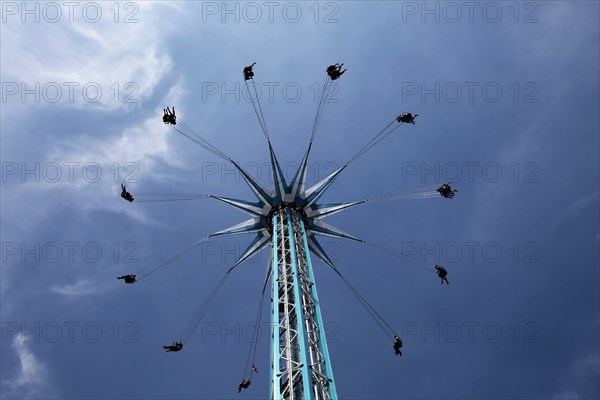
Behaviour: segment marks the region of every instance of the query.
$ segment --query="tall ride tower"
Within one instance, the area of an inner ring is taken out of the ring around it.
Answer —
[[[337,397],[324,329],[308,247],[305,228],[306,214],[293,204],[281,204],[273,214],[271,223],[273,231],[272,242],[273,249],[272,266],[272,301],[271,370],[271,399],[336,399]]]
[[[360,240],[322,221],[324,217],[363,202],[320,204],[315,203],[346,166],[340,168],[310,188],[305,190],[304,185],[311,145],[308,149],[294,178],[287,185],[272,147],[269,143],[274,189],[269,190],[232,161],[257,198],[256,202],[214,196],[210,196],[242,210],[252,215],[251,219],[209,236],[248,233],[255,232],[256,236],[237,261],[234,267],[270,244],[272,252],[271,270],[272,304],[271,359],[271,399],[337,399],[337,394],[325,334],[310,256],[310,251],[331,267],[335,267],[314,235],[322,235],[355,240]]]

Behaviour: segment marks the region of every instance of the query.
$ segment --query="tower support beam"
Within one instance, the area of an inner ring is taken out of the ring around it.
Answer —
[[[303,219],[299,212],[292,207],[281,207],[272,217],[273,272],[272,281],[272,327],[271,372],[272,376],[271,399],[336,399],[337,395],[328,351],[323,323],[314,280]]]

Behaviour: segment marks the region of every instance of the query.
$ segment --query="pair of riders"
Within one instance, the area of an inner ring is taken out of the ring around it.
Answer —
[[[450,182],[446,183],[445,183],[435,190],[440,193],[440,195],[444,197],[444,198],[448,198],[452,199],[457,191],[456,189],[452,189],[450,185]]]
[[[327,67],[326,71],[331,80],[336,80],[341,77],[341,75],[348,69],[341,70],[344,63],[340,64],[337,63],[328,67]]]
[[[126,190],[126,185],[122,184],[121,185],[122,190],[121,197],[130,202],[132,202],[134,201],[134,197]]]
[[[117,277],[117,279],[123,279],[126,284],[132,284],[136,282],[136,275],[134,274],[127,274],[129,275],[125,275]]]
[[[164,108],[163,123],[168,124],[176,125],[176,118],[174,106],[171,111],[168,106],[165,110]]]
[[[171,344],[173,345],[164,345],[163,348],[167,352],[175,352],[180,351],[183,347],[183,343],[180,341],[176,341]]]
[[[237,389],[237,393],[240,393],[242,389],[246,389],[250,386],[251,382],[251,380],[249,379],[243,379],[241,383],[239,384]]]
[[[414,120],[418,115],[419,114],[415,114],[414,117],[409,111],[408,113],[404,113],[400,115],[396,118],[397,122],[402,123],[410,123],[414,125],[415,125],[415,121]]]
[[[244,68],[243,72],[244,78],[244,80],[248,80],[252,79],[254,75],[253,68],[253,66],[257,63],[255,62],[249,66],[245,67]]]

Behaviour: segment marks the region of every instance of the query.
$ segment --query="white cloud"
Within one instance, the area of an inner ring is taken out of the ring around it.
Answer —
[[[580,399],[580,394],[587,382],[597,382],[597,379],[600,374],[600,356],[597,354],[589,354],[572,362],[569,366],[564,376],[567,388],[564,389],[553,395],[553,399]],[[585,395],[583,396],[587,398],[589,396]]]
[[[52,292],[60,294],[67,297],[84,295],[96,293],[98,290],[97,286],[88,279],[80,280],[73,284],[68,284],[60,286],[53,286],[50,290]]]
[[[15,397],[28,398],[40,392],[47,384],[47,370],[45,364],[39,361],[35,355],[30,350],[23,339],[17,335],[12,342],[11,348],[14,349],[20,362],[20,367],[16,377],[2,382],[3,385],[8,387],[12,393],[11,396]]]
[[[583,196],[575,200],[565,207],[550,221],[549,226],[555,228],[565,220],[577,216],[577,214],[583,211],[587,207],[591,205],[595,205],[598,203],[598,199],[600,195],[600,192],[597,191]]]
[[[91,163],[100,163],[104,168],[119,163],[132,162],[135,169],[135,175],[130,176],[139,182],[144,176],[156,179],[162,177],[156,169],[157,161],[161,160],[166,163],[173,166],[181,166],[180,161],[169,146],[168,139],[174,133],[161,122],[162,109],[156,108],[149,117],[124,128],[119,134],[100,137],[82,134],[76,139],[67,144],[61,143],[56,145],[49,155],[49,160],[66,160],[77,163],[82,166]],[[36,185],[35,190],[53,188],[59,188],[69,190],[68,195],[77,207],[86,210],[95,210],[100,209],[118,212],[123,212],[133,218],[146,223],[157,223],[149,218],[137,207],[123,207],[123,201],[119,198],[120,188],[112,176],[94,183],[81,179],[72,183],[65,180],[55,184],[46,184]],[[170,91],[161,104],[176,104],[183,94],[182,84],[178,83]]]
[[[124,96],[131,94],[133,99],[142,100],[151,95],[158,84],[171,67],[171,60],[166,51],[168,44],[162,42],[165,30],[160,22],[164,9],[160,4],[142,3],[137,14],[138,23],[115,23],[113,12],[108,9],[112,3],[103,3],[103,17],[96,23],[88,22],[80,16],[70,23],[66,16],[57,23],[42,21],[38,23],[23,23],[12,18],[3,26],[2,45],[3,60],[9,54],[10,62],[2,62],[2,80],[9,83],[26,84],[28,89],[34,88],[37,82],[41,88],[48,84],[56,83],[61,95],[59,102],[79,107],[113,110],[129,107],[133,104],[124,102]],[[92,99],[99,98],[97,102],[87,101],[82,88],[87,84],[97,84],[102,94],[97,96],[95,88],[90,86],[87,96]],[[58,90],[50,88],[47,94],[42,90],[42,104],[55,105],[45,99],[55,97]],[[21,94],[9,96],[5,106],[18,105],[21,100]],[[70,101],[69,82],[73,82],[73,95]],[[34,102],[34,97],[27,96],[26,103]],[[128,82],[133,82],[135,86],[125,87]]]

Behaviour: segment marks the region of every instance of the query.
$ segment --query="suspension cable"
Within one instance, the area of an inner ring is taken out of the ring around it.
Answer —
[[[387,202],[399,200],[404,199],[419,199],[436,197],[440,197],[440,193],[435,190],[435,187],[425,187],[427,188],[418,189],[393,195],[382,196],[365,200],[365,202],[370,202],[374,203]]]
[[[253,78],[245,80],[245,84],[253,106],[255,113],[264,135],[268,143],[270,140],[266,124],[260,103],[260,101],[256,87],[256,85]],[[250,87],[253,88],[254,96],[250,88]]]
[[[181,127],[181,129],[176,125],[171,124],[171,127],[180,133],[201,146],[210,152],[223,159],[229,161],[230,159],[226,154],[213,145],[207,140],[197,133],[183,121],[181,119],[177,122]]]
[[[235,161],[228,156],[223,152],[214,146],[201,136],[195,132],[181,120],[177,123],[182,126],[183,129],[179,129],[176,125],[170,124],[175,130],[179,132],[210,152],[228,162],[232,163],[237,170],[243,175],[247,175],[247,172]]]
[[[141,271],[137,273],[142,275],[135,279],[138,281],[144,278],[157,271],[161,268],[169,264],[182,256],[196,247],[209,238],[209,236],[206,236],[192,243],[180,250],[170,255],[161,261],[151,266],[141,270]]]
[[[329,85],[331,81],[325,72],[322,84],[323,90],[321,94],[314,120],[313,125],[310,142],[312,144],[316,135],[316,133],[321,121],[328,103],[329,102],[325,101],[325,105],[323,106]]]
[[[236,269],[240,264],[235,265],[228,270],[214,288],[207,298],[202,304],[188,323],[181,332],[179,336],[182,343],[187,342],[197,328],[200,323],[208,310],[216,298],[220,290],[223,286],[228,277],[232,271]]]
[[[334,272],[344,281],[351,291],[383,331],[385,335],[389,337],[392,340],[394,340],[394,336],[398,336],[395,331],[371,305],[345,277],[341,274],[337,268],[333,267]]]
[[[435,269],[421,263],[414,257],[410,255],[376,244],[368,242],[363,240],[362,243],[363,243],[383,251],[384,252],[394,256],[400,258],[404,261],[407,261],[424,269],[434,273],[438,273]]]
[[[212,196],[205,194],[186,194],[164,193],[148,193],[142,192],[140,193],[135,193],[135,202],[147,203],[154,202],[186,201],[189,200],[198,200],[207,199]]]
[[[255,328],[253,337],[247,358],[242,379],[249,375],[250,381],[254,372],[253,368],[255,365],[256,354],[258,345],[258,336],[260,329],[262,318],[262,311],[264,303],[265,294],[268,282],[270,278],[272,267],[271,259],[273,258],[271,254],[267,265],[265,278],[263,287],[260,296],[260,300],[255,324]],[[250,366],[250,359],[252,360]]]
[[[395,121],[396,123],[396,119],[391,122],[384,128],[368,143],[355,154],[346,164],[347,166],[353,162],[364,154],[382,140],[397,129],[402,123],[400,123],[389,131],[388,130]]]
[[[218,293],[223,286],[226,280],[229,275],[229,271],[224,274],[224,275],[211,292],[207,298],[202,304],[191,319],[181,332],[179,336],[181,342],[186,343],[192,335],[214,301]]]

